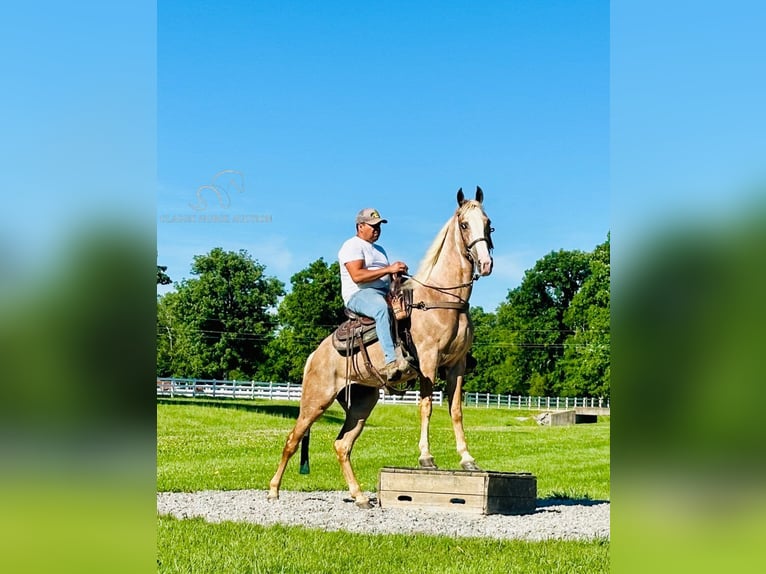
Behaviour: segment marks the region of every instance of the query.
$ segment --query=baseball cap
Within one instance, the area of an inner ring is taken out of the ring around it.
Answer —
[[[372,208],[365,208],[358,213],[356,217],[356,224],[365,223],[371,225],[376,225],[379,223],[387,223],[387,220],[382,218],[377,210]]]

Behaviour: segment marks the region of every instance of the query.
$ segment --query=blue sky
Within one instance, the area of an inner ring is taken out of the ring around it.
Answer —
[[[376,207],[388,220],[380,241],[392,258],[406,261],[414,271],[434,236],[456,208],[455,193],[460,186],[472,197],[477,184],[485,191],[485,206],[495,228],[495,272],[477,283],[471,302],[492,312],[541,256],[558,249],[593,250],[609,233],[609,2],[388,2],[384,3],[300,2],[162,2],[158,6],[157,59],[157,258],[175,282],[189,277],[192,258],[217,246],[230,250],[245,249],[288,287],[290,276],[320,257],[333,262],[341,242],[354,233],[354,214],[363,207]]]

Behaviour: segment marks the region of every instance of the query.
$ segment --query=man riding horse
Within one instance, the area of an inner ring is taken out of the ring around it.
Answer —
[[[385,357],[385,365],[377,371],[390,382],[400,379],[404,373],[413,371],[411,366],[394,343],[392,335],[388,303],[386,297],[390,287],[391,275],[407,273],[408,267],[403,261],[389,263],[387,255],[382,246],[376,244],[380,236],[382,223],[387,223],[374,208],[364,208],[356,215],[356,235],[345,241],[338,252],[343,300],[347,308],[356,313],[375,319],[375,330]]]
[[[342,274],[348,275],[343,285],[343,298],[348,306],[378,320],[378,342],[369,345],[368,351],[362,343],[359,354],[366,354],[362,364],[350,369],[354,352],[348,348],[346,354],[336,347],[333,334],[326,337],[308,357],[304,369],[300,409],[295,425],[288,435],[277,470],[269,484],[269,500],[277,500],[286,466],[313,423],[337,400],[347,415],[333,446],[351,495],[358,507],[369,508],[371,503],[361,488],[351,465],[351,451],[379,397],[380,384],[388,386],[374,365],[385,365],[386,378],[398,378],[400,383],[414,376],[418,378],[420,394],[420,431],[418,464],[422,468],[437,468],[430,450],[429,426],[432,410],[432,395],[438,372],[443,374],[460,466],[467,471],[480,469],[467,447],[463,425],[461,396],[468,352],[474,339],[469,310],[469,300],[474,282],[481,276],[491,275],[493,265],[491,233],[493,229],[483,207],[484,192],[477,186],[475,200],[466,199],[461,188],[457,194],[458,208],[437,235],[422,261],[418,272],[408,280],[409,338],[408,346],[417,367],[412,373],[400,374],[410,365],[397,357],[390,333],[388,308],[382,288],[392,273],[404,274],[408,267],[402,262],[389,263],[384,250],[376,245],[384,219],[373,209],[363,209],[357,217],[357,236],[345,243],[339,254]]]

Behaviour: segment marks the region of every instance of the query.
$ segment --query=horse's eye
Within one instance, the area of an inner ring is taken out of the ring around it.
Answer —
[[[464,230],[468,229],[468,223],[464,222],[461,222],[460,227]]]

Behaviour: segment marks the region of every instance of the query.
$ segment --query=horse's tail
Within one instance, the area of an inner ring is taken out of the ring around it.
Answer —
[[[310,426],[306,431],[301,440],[300,469],[300,474],[310,474],[309,457],[310,430]],[[313,358],[316,352],[316,350],[310,353],[305,362],[302,382],[301,384],[307,380],[307,375]]]
[[[310,474],[309,455],[310,429],[308,429],[304,435],[301,440],[300,468],[300,474]]]

